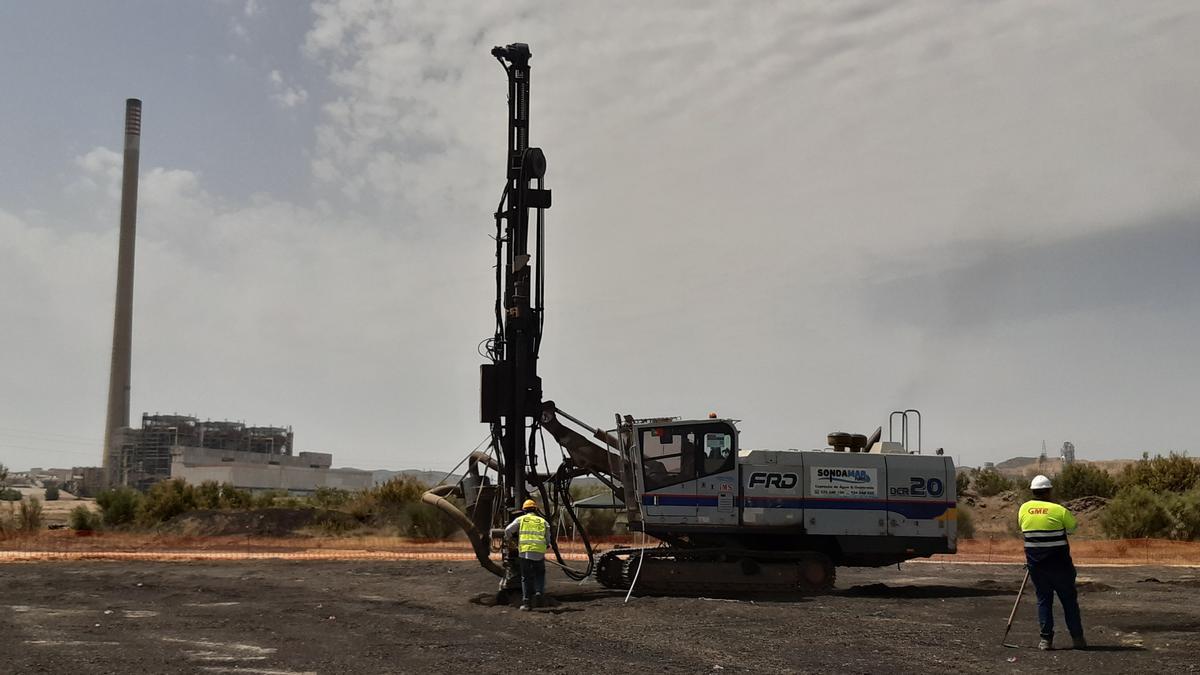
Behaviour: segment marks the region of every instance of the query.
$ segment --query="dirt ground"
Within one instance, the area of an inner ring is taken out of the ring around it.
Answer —
[[[93,511],[99,511],[93,499],[79,498],[64,490],[60,490],[60,496],[58,500],[50,501],[45,501],[45,492],[43,488],[19,487],[16,489],[21,493],[23,498],[35,497],[42,501],[43,515],[43,521],[47,524],[64,524],[68,522],[69,512],[79,505],[84,505]],[[7,508],[7,504],[0,507]]]
[[[1091,650],[1038,652],[1034,602],[1028,588],[1011,635],[1019,649],[1001,647],[1001,634],[1021,576],[1020,566],[924,563],[877,570],[840,570],[837,592],[825,596],[780,600],[735,601],[699,598],[636,597],[630,602],[589,582],[578,585],[551,571],[549,582],[558,606],[527,613],[505,606],[490,606],[496,579],[469,562],[334,562],[260,561],[177,563],[124,561],[19,563],[0,565],[0,649],[8,672],[202,672],[283,675],[309,673],[597,671],[736,672],[1200,672],[1200,569],[1157,567],[1080,567],[1080,596]]]

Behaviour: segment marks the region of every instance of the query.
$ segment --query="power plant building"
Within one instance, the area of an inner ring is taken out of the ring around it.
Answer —
[[[256,492],[280,490],[293,494],[307,494],[321,487],[358,491],[372,487],[373,472],[348,468],[332,468],[332,455],[328,453],[302,452],[295,456],[205,448],[175,446],[171,450],[171,477],[183,479],[192,484],[208,481],[231,484],[236,487]]]
[[[325,487],[359,490],[372,486],[371,472],[354,469],[332,469],[332,454],[309,452],[294,453],[294,433],[290,427],[250,426],[240,422],[201,420],[197,417],[174,414],[143,414],[141,428],[121,428],[115,434],[115,482],[142,490],[162,480],[180,478],[194,484],[211,480],[254,491],[281,490],[301,494]]]

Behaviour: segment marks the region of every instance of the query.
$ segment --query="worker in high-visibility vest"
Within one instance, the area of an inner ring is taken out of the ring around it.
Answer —
[[[528,498],[523,504],[523,513],[512,521],[505,529],[505,537],[510,540],[516,538],[518,546],[518,552],[522,586],[522,604],[519,610],[526,611],[542,604],[545,585],[545,554],[550,544],[550,530],[549,523],[537,513],[537,502]]]
[[[1020,505],[1018,517],[1023,536],[1028,569],[1036,591],[1040,629],[1039,650],[1051,650],[1054,632],[1052,611],[1053,599],[1056,593],[1063,608],[1064,619],[1076,650],[1086,648],[1076,591],[1076,571],[1071,557],[1067,535],[1077,528],[1076,518],[1063,506],[1050,501],[1052,484],[1045,475],[1038,475],[1032,481],[1030,487],[1034,498]]]

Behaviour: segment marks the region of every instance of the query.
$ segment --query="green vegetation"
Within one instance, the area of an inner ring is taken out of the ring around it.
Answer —
[[[975,536],[975,527],[972,512],[961,506],[956,509],[957,517],[957,537],[960,539],[973,539]]]
[[[1170,452],[1167,456],[1158,455],[1152,458],[1146,452],[1141,459],[1124,468],[1118,482],[1121,487],[1140,486],[1157,493],[1170,492],[1184,492],[1200,486],[1200,464],[1183,453]]]
[[[1200,464],[1183,454],[1170,453],[1166,456],[1150,457],[1144,453],[1142,459],[1126,467],[1116,482],[1118,490],[1101,517],[1101,526],[1107,536],[1117,538],[1162,538],[1191,541],[1200,538]]]
[[[192,489],[192,494],[196,507],[202,509],[247,509],[253,504],[253,497],[249,491],[236,488],[228,483],[220,484],[215,481],[204,481]]]
[[[619,511],[611,509],[591,508],[576,508],[575,513],[584,532],[590,537],[604,537],[613,535]],[[589,486],[573,486],[570,491],[572,503],[587,498],[597,495],[606,495],[611,493],[604,485],[591,485]]]
[[[137,522],[144,526],[153,526],[167,521],[180,514],[201,508],[197,499],[195,487],[180,478],[156,483],[147,491],[137,512]]]
[[[969,474],[965,471],[958,471],[956,474],[956,495],[962,496],[969,488],[971,483]]]
[[[111,527],[128,525],[134,522],[143,501],[142,495],[137,491],[127,487],[118,487],[101,492],[96,498],[96,502],[101,510],[101,519],[104,525]]]
[[[1163,499],[1145,487],[1134,485],[1122,489],[1108,505],[1101,518],[1101,525],[1106,535],[1112,538],[1145,538],[1166,536],[1172,522],[1171,515],[1167,509]]]
[[[21,502],[19,508],[17,522],[19,529],[24,532],[36,532],[42,528],[43,520],[43,509],[42,502],[36,497],[31,497]]]
[[[303,498],[280,491],[272,491],[255,494],[224,484],[208,481],[195,486],[178,479],[156,483],[144,494],[125,487],[106,490],[96,497],[101,515],[86,513],[86,506],[71,511],[70,522],[73,529],[86,530],[100,527],[137,528],[154,528],[179,516],[196,510],[243,510],[277,508],[300,509],[318,509],[323,512],[314,514],[313,529],[326,534],[345,534],[363,527],[392,532],[400,536],[424,539],[440,539],[456,535],[458,526],[435,508],[420,501],[428,486],[408,476],[398,476],[387,482],[359,492],[324,487]],[[610,536],[619,513],[610,509],[581,509],[577,512],[583,527],[591,536]],[[573,498],[578,499],[608,491],[600,485],[573,490]],[[349,514],[354,520],[347,519],[342,514]]]
[[[100,517],[85,505],[80,504],[70,511],[68,521],[69,527],[74,530],[81,531],[92,531],[98,528],[100,524]]]
[[[982,497],[990,497],[1016,488],[1015,483],[994,468],[973,471],[973,481],[977,494]]]
[[[316,490],[313,495],[309,496],[309,500],[314,506],[327,509],[339,509],[346,505],[350,500],[353,495],[345,489],[321,487]]]
[[[22,495],[18,490],[11,488],[0,488],[0,501],[17,502],[22,501]]]
[[[401,536],[437,539],[449,537],[457,531],[457,526],[435,508],[420,501],[427,488],[424,484],[406,476],[397,476],[387,482],[364,491],[348,499],[344,508],[359,521],[368,525],[393,529]],[[323,495],[324,500],[331,495]]]
[[[1069,501],[1080,497],[1091,496],[1110,498],[1116,493],[1117,486],[1115,480],[1107,471],[1092,465],[1081,463],[1074,463],[1065,467],[1062,473],[1052,479],[1055,496],[1062,501]]]
[[[57,501],[60,497],[60,491],[57,483],[51,482],[47,482],[44,486],[44,497],[45,501]]]

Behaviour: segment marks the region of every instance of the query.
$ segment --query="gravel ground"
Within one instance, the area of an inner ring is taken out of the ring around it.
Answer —
[[[785,600],[642,597],[623,605],[623,596],[589,583],[576,584],[551,571],[551,589],[558,606],[527,613],[491,604],[496,580],[472,563],[251,561],[218,563],[74,562],[0,565],[0,649],[7,672],[125,673],[129,672],[314,673],[597,671],[713,672],[717,671],[909,673],[948,672],[1200,672],[1200,569],[1158,567],[1080,567],[1080,598],[1092,650],[1038,652],[1034,601],[1028,588],[1010,638],[1022,648],[1002,648],[1000,637],[1022,573],[1019,566],[916,564],[877,570],[839,570],[838,591],[825,596]]]

